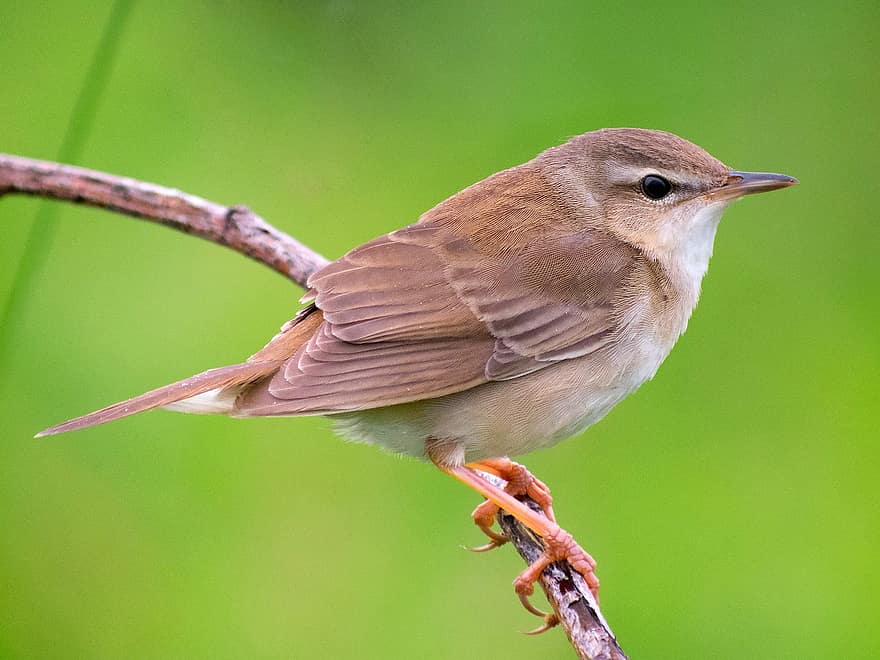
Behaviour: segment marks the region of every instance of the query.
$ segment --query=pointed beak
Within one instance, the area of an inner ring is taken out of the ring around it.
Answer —
[[[752,172],[747,172],[731,170],[728,175],[727,181],[721,186],[710,193],[711,198],[720,200],[735,199],[750,194],[770,191],[791,186],[798,183],[797,179],[783,174]]]

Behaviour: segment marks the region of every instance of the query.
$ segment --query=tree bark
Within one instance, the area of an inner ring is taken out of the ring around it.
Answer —
[[[308,276],[326,264],[327,260],[283,232],[275,228],[244,206],[224,206],[174,189],[77,167],[4,154],[0,154],[0,196],[15,193],[49,198],[93,206],[162,224],[230,248],[273,269],[303,287]],[[582,577],[564,561],[545,568],[540,580],[560,626],[564,629],[579,658],[591,660],[620,660],[626,658]],[[512,517],[502,511],[498,517],[498,524],[527,563],[534,561],[543,551],[541,540]],[[537,504],[524,498],[529,505],[540,511]]]

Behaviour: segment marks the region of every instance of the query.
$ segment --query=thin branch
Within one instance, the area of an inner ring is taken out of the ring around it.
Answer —
[[[540,580],[543,590],[570,642],[581,660],[626,660],[627,656],[619,646],[615,637],[603,616],[583,577],[566,562],[556,562],[545,569]],[[526,562],[531,563],[539,557],[544,548],[540,540],[532,531],[502,510],[498,518],[499,525]],[[537,512],[541,508],[529,498],[525,502]]]
[[[273,269],[301,286],[305,285],[308,276],[327,263],[325,259],[286,234],[271,226],[244,206],[227,207],[173,189],[82,168],[8,155],[0,154],[0,195],[17,193],[85,204],[159,223],[228,247]],[[579,657],[588,660],[626,660],[583,579],[565,561],[549,566],[541,576],[541,584],[559,620]],[[511,516],[501,513],[498,522],[521,556],[529,563],[539,556],[543,550],[540,540]],[[538,505],[527,499],[529,505],[539,509]]]
[[[162,224],[228,247],[269,267],[303,287],[310,274],[326,264],[327,260],[269,224],[244,206],[226,207],[174,189],[77,167],[4,154],[0,154],[0,196],[6,193],[18,193],[62,200],[94,206]]]

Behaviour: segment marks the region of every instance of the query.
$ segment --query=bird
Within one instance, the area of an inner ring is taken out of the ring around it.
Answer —
[[[510,457],[549,447],[591,426],[654,375],[684,330],[697,303],[722,213],[729,204],[747,195],[788,187],[799,182],[788,175],[734,170],[693,143],[665,131],[631,128],[606,128],[578,135],[522,164],[500,171],[444,200],[413,223],[358,246],[309,276],[301,310],[261,349],[242,363],[213,369],[48,428],[37,437],[81,429],[156,408],[244,417],[320,415],[329,417],[341,436],[429,462],[486,498],[471,515],[490,541],[479,549],[492,549],[507,540],[491,527],[502,508],[543,539],[544,553],[515,578],[514,588],[527,610],[553,621],[529,603],[535,582],[550,563],[566,559],[597,596],[596,562],[556,521],[549,487]],[[517,497],[529,495],[542,509],[535,512]],[[484,474],[499,476],[507,485],[493,484]]]

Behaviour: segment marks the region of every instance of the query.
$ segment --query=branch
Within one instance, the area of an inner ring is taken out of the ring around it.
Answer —
[[[626,660],[627,656],[618,645],[615,637],[603,616],[583,577],[566,562],[556,562],[545,569],[540,580],[544,592],[569,640],[581,660]],[[529,529],[502,510],[498,517],[499,525],[528,565],[536,560],[544,550],[541,540]],[[540,507],[530,499],[525,499],[526,504],[540,513]]]
[[[177,190],[82,168],[4,154],[0,154],[0,194],[15,193],[45,197],[98,207],[165,225],[228,247],[269,267],[303,287],[310,274],[329,262],[286,234],[271,226],[244,206],[226,207]]]
[[[0,195],[15,193],[80,203],[159,223],[230,248],[273,269],[303,287],[309,275],[326,264],[326,260],[286,234],[271,226],[244,206],[227,207],[173,189],[77,167],[0,154]],[[590,660],[626,660],[582,577],[565,562],[550,565],[542,574],[540,582],[562,626],[580,658]],[[544,551],[539,538],[512,517],[502,512],[498,523],[523,558],[530,563]],[[538,505],[526,498],[527,503],[537,509]]]

